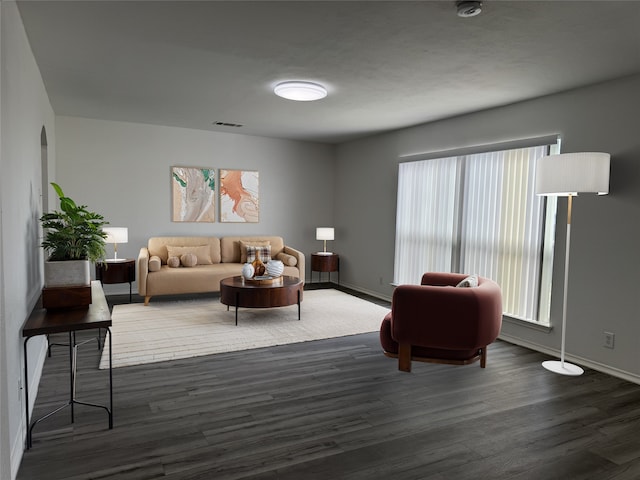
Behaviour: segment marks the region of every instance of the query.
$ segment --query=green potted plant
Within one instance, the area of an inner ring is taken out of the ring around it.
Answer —
[[[90,276],[89,263],[102,260],[105,256],[105,234],[101,228],[107,223],[102,215],[89,211],[85,205],[78,205],[70,198],[65,196],[60,186],[55,183],[51,183],[60,200],[60,209],[42,215],[40,220],[45,231],[44,239],[41,245],[49,256],[45,263],[45,287],[82,286],[90,286]]]

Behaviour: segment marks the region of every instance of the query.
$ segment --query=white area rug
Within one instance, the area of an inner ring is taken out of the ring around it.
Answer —
[[[336,290],[330,289],[305,291],[301,305],[301,321],[297,319],[297,306],[263,309],[240,308],[238,314],[238,326],[235,325],[235,307],[229,309],[217,299],[202,299],[172,302],[152,301],[148,307],[141,304],[115,305],[112,316],[113,368],[118,367],[166,361],[225,352],[235,351],[378,331],[384,316],[389,309]],[[100,369],[108,368],[108,337],[100,363]]]

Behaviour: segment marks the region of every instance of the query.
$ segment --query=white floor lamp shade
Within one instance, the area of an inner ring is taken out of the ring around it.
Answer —
[[[592,152],[572,153],[546,156],[539,159],[536,166],[536,194],[547,196],[568,196],[567,226],[565,253],[563,304],[561,343],[561,354],[560,361],[546,361],[542,363],[546,369],[559,374],[576,376],[583,374],[583,368],[565,361],[565,351],[568,281],[571,225],[572,199],[580,193],[596,193],[601,196],[609,193],[610,155],[606,153]]]

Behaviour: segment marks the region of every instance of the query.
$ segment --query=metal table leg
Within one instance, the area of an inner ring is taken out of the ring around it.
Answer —
[[[235,324],[237,327],[238,323],[238,314],[239,296],[239,292],[236,293],[235,310]]]
[[[77,349],[80,344],[76,344],[75,331],[69,331],[70,379],[70,390],[68,402],[47,414],[40,417],[31,423],[29,410],[28,373],[28,357],[27,344],[30,337],[25,338],[23,347],[25,371],[25,400],[26,436],[26,450],[32,448],[33,428],[39,423],[67,407],[71,407],[71,422],[74,423],[74,405],[79,404],[92,407],[102,408],[107,412],[108,416],[109,429],[113,429],[113,393],[112,370],[112,338],[110,328],[105,328],[109,337],[109,407],[102,405],[79,401],[75,398],[76,390],[77,366]]]

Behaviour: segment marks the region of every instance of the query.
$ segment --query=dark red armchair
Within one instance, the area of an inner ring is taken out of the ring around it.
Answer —
[[[439,363],[467,365],[480,359],[480,366],[485,369],[487,356],[487,346],[499,336],[502,320],[502,301],[501,290],[498,284],[488,278],[478,277],[478,285],[474,287],[455,287],[468,275],[451,273],[424,273],[420,285],[399,285],[394,291],[392,299],[392,311],[383,319],[379,336],[386,356],[398,358],[399,370],[410,373],[412,360]]]

